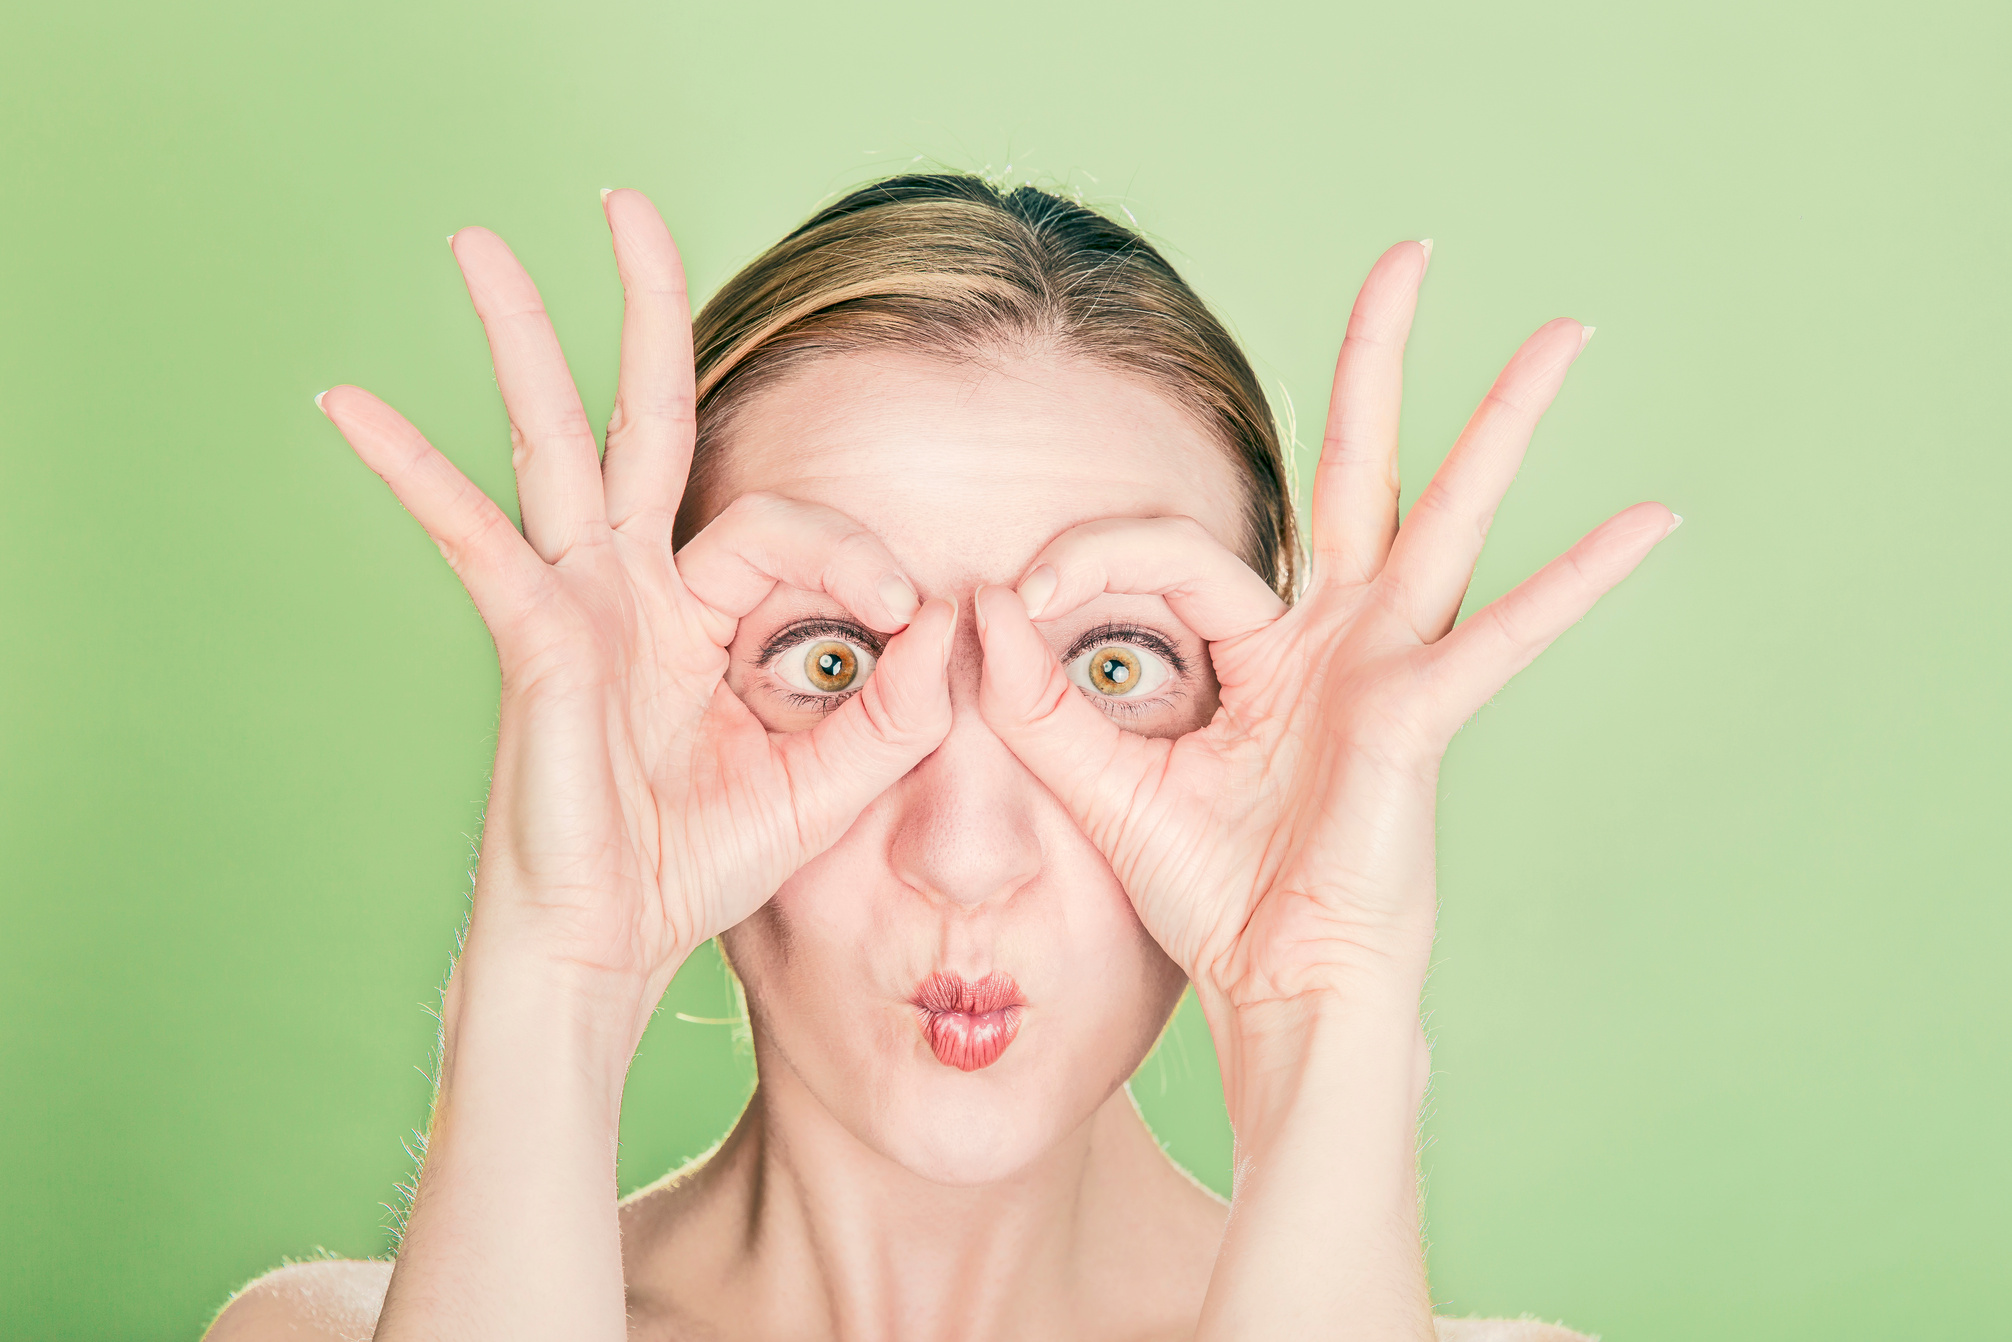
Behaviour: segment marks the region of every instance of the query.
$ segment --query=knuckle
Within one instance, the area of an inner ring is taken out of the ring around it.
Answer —
[[[1528,646],[1532,643],[1521,602],[1505,600],[1490,608],[1491,620],[1496,632],[1504,641],[1519,648]]]
[[[786,502],[780,495],[764,490],[753,490],[738,496],[721,511],[716,522],[726,522],[731,525],[742,524],[767,516],[773,516],[784,507]]]
[[[886,555],[878,540],[865,530],[854,527],[842,531],[832,540],[825,569],[828,581],[841,575],[886,566]]]

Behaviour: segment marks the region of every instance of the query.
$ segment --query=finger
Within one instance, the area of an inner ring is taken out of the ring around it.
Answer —
[[[1414,316],[1420,286],[1430,260],[1430,242],[1404,242],[1388,249],[1368,274],[1351,313],[1334,376],[1328,417],[1314,483],[1312,506],[1312,542],[1315,582],[1326,576],[1348,585],[1368,581],[1381,569],[1397,532],[1400,485],[1398,449],[1404,349]]]
[[[1125,732],[1086,700],[1068,678],[1027,615],[1023,601],[1008,588],[982,586],[973,596],[974,613],[984,653],[978,705],[986,722],[1036,777],[1056,796],[1090,839],[1108,853],[1130,808],[1153,773],[1163,765],[1171,743]]]
[[[1403,609],[1421,638],[1432,642],[1452,626],[1495,513],[1522,460],[1538,420],[1551,403],[1594,328],[1560,318],[1539,329],[1514,355],[1401,526],[1387,568],[1399,585]]]
[[[1606,593],[1627,576],[1682,521],[1659,503],[1641,503],[1609,519],[1529,579],[1458,626],[1432,649],[1432,677],[1448,691],[1436,697],[1459,715],[1443,724],[1447,736],[1582,616]]]
[[[864,807],[936,749],[950,729],[952,711],[946,674],[957,626],[957,608],[952,602],[933,600],[923,605],[905,630],[888,641],[864,686],[814,730],[775,738],[790,783],[800,829],[814,849],[820,849],[841,834]]]
[[[1274,622],[1286,609],[1280,597],[1244,561],[1190,517],[1102,519],[1070,528],[1044,547],[1018,587],[1028,619],[1052,620],[1067,614],[1102,593],[1149,594],[1162,596],[1178,619],[1206,641],[1216,642],[1236,637]]]
[[[722,640],[731,640],[733,624],[761,603],[779,582],[807,591],[825,591],[877,631],[892,632],[906,627],[921,605],[913,587],[879,539],[847,516],[824,506],[759,492],[741,496],[677,553],[677,570],[689,592],[723,618]]]
[[[536,604],[552,576],[500,508],[438,451],[400,414],[371,394],[353,386],[338,386],[315,399],[361,459],[380,476],[433,540],[470,595],[492,633],[499,634]]]
[[[643,517],[669,534],[690,463],[694,431],[694,389],[689,298],[680,256],[658,212],[640,191],[618,190],[605,195],[604,205],[624,294],[620,373],[602,466],[608,521],[617,528]]]
[[[592,527],[606,518],[596,442],[536,286],[501,239],[484,228],[465,228],[450,239],[474,305],[487,334],[497,381],[511,422],[512,450],[525,537],[544,560],[555,563]]]

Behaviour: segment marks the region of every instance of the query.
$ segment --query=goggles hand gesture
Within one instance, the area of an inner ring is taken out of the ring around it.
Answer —
[[[361,389],[338,386],[317,402],[432,537],[474,601],[495,642],[502,673],[499,738],[468,949],[498,941],[646,994],[645,1014],[688,951],[755,910],[794,869],[838,838],[863,806],[935,748],[950,724],[944,667],[956,613],[947,602],[922,603],[884,546],[834,510],[764,494],[741,497],[675,555],[672,529],[694,449],[694,397],[690,312],[680,258],[657,212],[640,192],[614,191],[604,201],[625,296],[619,384],[603,461],[536,287],[499,237],[473,227],[451,241],[488,339],[509,420],[523,531],[394,410]],[[861,690],[811,732],[772,736],[724,683],[736,624],[779,583],[828,593],[871,628],[894,635]]]
[[[1187,518],[1117,519],[1077,526],[1048,545],[1015,592],[990,587],[976,598],[986,657],[980,704],[996,732],[1057,795],[1112,864],[1147,928],[1202,989],[1239,1008],[1388,977],[1393,966],[1414,995],[1423,978],[1434,926],[1433,806],[1439,760],[1460,725],[1630,571],[1676,523],[1661,504],[1641,503],[1611,518],[1522,585],[1456,627],[1455,621],[1490,523],[1537,425],[1591,331],[1567,319],[1546,324],[1517,351],[1400,528],[1397,458],[1402,357],[1428,255],[1419,243],[1393,246],[1372,269],[1354,307],[1340,357],[1314,493],[1311,574],[1302,598],[1289,610],[1248,566]],[[1030,620],[1058,618],[1103,592],[1155,593],[1210,646],[1221,706],[1207,727],[1170,742],[1123,732],[1071,685]]]

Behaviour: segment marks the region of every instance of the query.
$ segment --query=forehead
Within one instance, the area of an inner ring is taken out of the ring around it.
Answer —
[[[708,487],[708,514],[751,490],[768,490],[833,507],[873,530],[924,588],[946,593],[984,582],[1012,582],[1047,541],[1076,523],[1112,516],[1190,515],[1234,551],[1244,549],[1247,486],[1227,450],[1185,409],[1143,380],[1077,357],[1009,355],[982,363],[941,360],[902,350],[867,350],[818,358],[756,394],[737,414]]]

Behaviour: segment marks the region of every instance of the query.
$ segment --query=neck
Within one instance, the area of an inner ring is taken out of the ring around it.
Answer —
[[[625,1234],[633,1294],[677,1302],[676,1314],[735,1320],[722,1333],[892,1342],[1069,1337],[1097,1331],[1116,1315],[1138,1329],[1141,1285],[1193,1279],[1197,1251],[1204,1282],[1222,1210],[1169,1164],[1122,1088],[1087,1120],[1027,1166],[997,1182],[968,1186],[934,1184],[864,1145],[826,1111],[785,1065],[763,1058],[762,1080],[735,1130],[703,1167],[632,1203]]]

